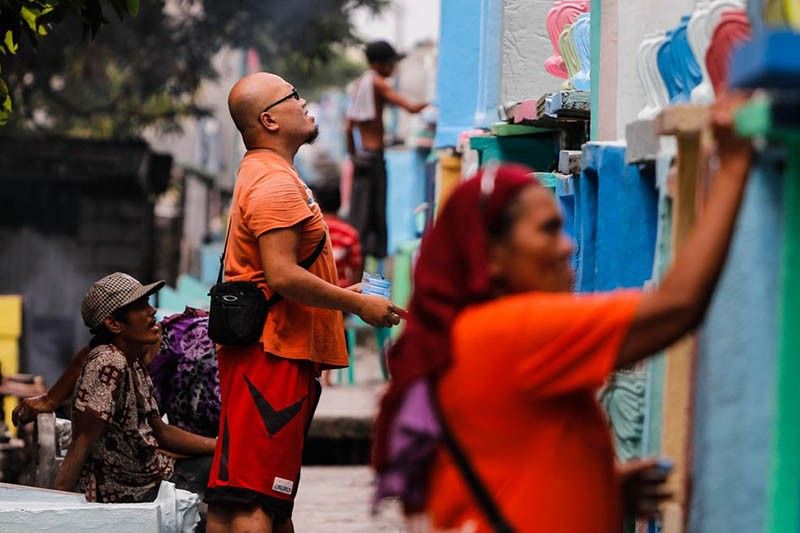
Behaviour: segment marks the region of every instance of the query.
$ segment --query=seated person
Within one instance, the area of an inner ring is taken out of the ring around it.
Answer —
[[[219,385],[218,366],[215,345],[208,337],[208,312],[187,306],[183,312],[165,317],[159,324],[161,329],[161,342],[151,346],[142,361],[154,385],[154,394],[161,412],[166,414],[170,424],[190,432],[209,437],[216,437],[218,432],[221,399]],[[13,423],[18,426],[32,422],[37,414],[53,412],[70,398],[91,348],[87,346],[77,353],[57,382],[43,394],[22,398],[13,412]]]
[[[174,470],[174,459],[160,452],[158,448],[177,454],[192,456],[213,455],[216,439],[196,435],[167,424],[161,419],[153,392],[153,385],[142,364],[142,359],[160,340],[160,329],[155,319],[155,309],[148,304],[148,297],[164,285],[163,281],[144,286],[132,277],[121,273],[114,273],[94,283],[86,294],[81,310],[83,319],[94,335],[82,369],[76,383],[73,401],[73,439],[55,483],[55,489],[70,491],[80,488],[91,502],[147,502],[156,498],[161,481],[170,479]]]

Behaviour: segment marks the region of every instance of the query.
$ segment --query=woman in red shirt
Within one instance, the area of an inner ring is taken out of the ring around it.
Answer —
[[[616,468],[608,429],[595,397],[612,370],[629,366],[670,345],[701,323],[723,266],[748,175],[751,158],[750,144],[731,133],[734,99],[723,99],[712,112],[720,162],[705,209],[660,286],[652,292],[628,291],[586,295],[573,295],[572,242],[563,231],[563,219],[551,194],[522,167],[508,166],[487,170],[461,185],[450,199],[436,225],[422,245],[407,329],[388,358],[394,379],[383,401],[376,429],[375,460],[379,475],[379,494],[402,494],[407,512],[424,510],[434,529],[489,531],[493,529],[447,447],[438,445],[427,468],[408,473],[425,461],[409,461],[410,451],[423,456],[424,444],[399,445],[410,433],[397,428],[424,411],[414,398],[421,382],[428,384],[434,404],[504,521],[515,531],[619,533],[624,512],[650,515],[667,495],[662,487],[667,475],[650,460]],[[404,468],[407,479],[426,479],[426,490],[419,494],[397,482],[396,474]]]

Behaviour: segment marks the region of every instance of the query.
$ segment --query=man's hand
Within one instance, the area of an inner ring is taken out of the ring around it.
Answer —
[[[17,426],[32,422],[39,413],[49,413],[54,411],[55,407],[53,403],[50,399],[47,394],[21,399],[19,405],[12,411],[12,422]]]
[[[401,316],[408,314],[405,310],[395,305],[390,301],[380,296],[372,295],[363,295],[362,305],[357,314],[365,322],[375,327],[390,327],[396,325],[400,322]]]
[[[214,455],[216,444],[216,438],[204,437],[165,423],[159,416],[151,416],[149,421],[160,448],[177,455],[186,456],[193,456]]]
[[[346,288],[347,290],[352,291],[358,293],[362,293],[363,286],[363,282],[360,282],[347,287]]]
[[[644,518],[650,517],[658,512],[659,505],[670,498],[672,494],[664,487],[668,474],[659,465],[659,461],[654,459],[634,460],[618,466],[617,471],[621,480],[623,504],[625,513]]]

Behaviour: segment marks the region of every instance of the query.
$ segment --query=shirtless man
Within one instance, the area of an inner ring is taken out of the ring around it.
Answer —
[[[385,104],[398,106],[410,113],[418,113],[426,107],[427,103],[411,101],[395,91],[386,79],[392,75],[397,64],[405,55],[399,54],[387,41],[374,41],[366,46],[366,54],[370,69],[356,81],[351,96],[352,102],[347,114],[346,133],[348,152],[354,164],[354,172],[350,213],[350,220],[359,232],[364,254],[380,258],[387,257],[386,203],[386,169],[384,157],[384,135],[383,112]],[[354,129],[358,129],[361,143],[357,150],[354,134]]]

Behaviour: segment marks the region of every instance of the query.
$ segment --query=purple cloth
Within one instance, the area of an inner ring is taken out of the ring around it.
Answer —
[[[155,394],[161,408],[167,415],[171,424],[191,432],[210,437],[217,436],[220,416],[220,392],[217,360],[214,343],[208,338],[208,315],[204,311],[187,307],[183,313],[169,316],[162,321],[163,330],[161,347],[157,355],[147,368],[155,387]]]
[[[438,443],[441,439],[441,428],[436,410],[431,399],[432,392],[429,381],[423,378],[412,382],[407,389],[389,429],[387,466],[378,473],[375,503],[385,498],[399,498],[407,511],[415,511],[422,508],[425,502],[428,470]]]

